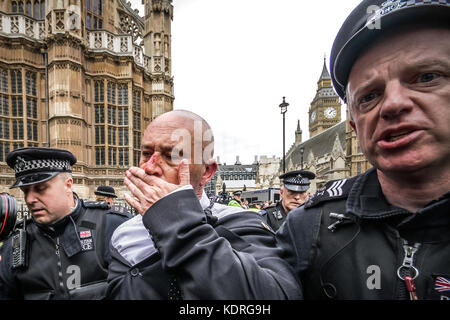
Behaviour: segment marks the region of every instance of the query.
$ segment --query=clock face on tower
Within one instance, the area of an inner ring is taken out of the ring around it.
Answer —
[[[337,112],[335,108],[331,107],[329,107],[325,109],[324,114],[326,118],[330,119],[335,117]]]
[[[310,117],[312,123],[313,121],[314,123],[316,116],[316,111],[313,111],[311,114],[311,119]]]

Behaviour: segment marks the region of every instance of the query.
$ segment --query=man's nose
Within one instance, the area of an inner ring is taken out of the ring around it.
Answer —
[[[414,103],[409,93],[409,89],[404,87],[400,81],[392,81],[387,83],[385,88],[384,95],[384,99],[381,106],[380,115],[384,120],[392,120],[397,118],[411,111],[414,105]]]
[[[162,172],[161,169],[160,165],[161,159],[161,155],[159,152],[155,152],[148,161],[143,164],[142,168],[147,174],[160,176]]]
[[[27,205],[28,204],[32,204],[36,202],[37,200],[36,193],[31,190],[29,190],[24,192],[24,199]]]

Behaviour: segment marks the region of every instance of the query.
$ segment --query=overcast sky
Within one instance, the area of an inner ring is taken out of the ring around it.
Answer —
[[[329,69],[329,57],[333,41],[344,20],[360,0],[317,0],[313,1],[295,0],[173,0],[174,16],[172,24],[172,74],[174,78],[174,109],[187,109],[199,114],[209,122],[213,129],[216,143],[215,155],[220,157],[221,163],[234,164],[237,154],[242,164],[251,164],[256,156],[260,155],[283,157],[283,135],[282,117],[279,106],[284,95],[289,105],[286,115],[286,153],[293,143],[298,120],[300,120],[304,140],[309,139],[308,120],[308,110],[315,95],[325,55]],[[132,0],[133,7],[138,9],[141,16],[145,13],[140,0]],[[345,120],[345,106],[342,107],[342,119]]]

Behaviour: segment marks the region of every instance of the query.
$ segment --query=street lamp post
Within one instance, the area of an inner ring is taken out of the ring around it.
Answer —
[[[283,115],[283,173],[287,172],[286,171],[285,164],[285,113],[287,112],[287,108],[289,105],[290,104],[285,101],[285,97],[283,97],[283,101],[279,106],[281,110],[281,114]]]

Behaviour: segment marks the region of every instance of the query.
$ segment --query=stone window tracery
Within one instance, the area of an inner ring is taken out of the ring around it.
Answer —
[[[11,12],[14,13],[23,13],[28,16],[34,18],[38,20],[44,19],[45,11],[45,0],[30,0],[26,1],[12,1],[11,4]]]
[[[119,13],[119,31],[120,33],[124,33],[132,36],[133,42],[136,43],[140,37],[141,39],[142,37],[142,32],[139,26],[134,19],[130,16],[124,13]]]

